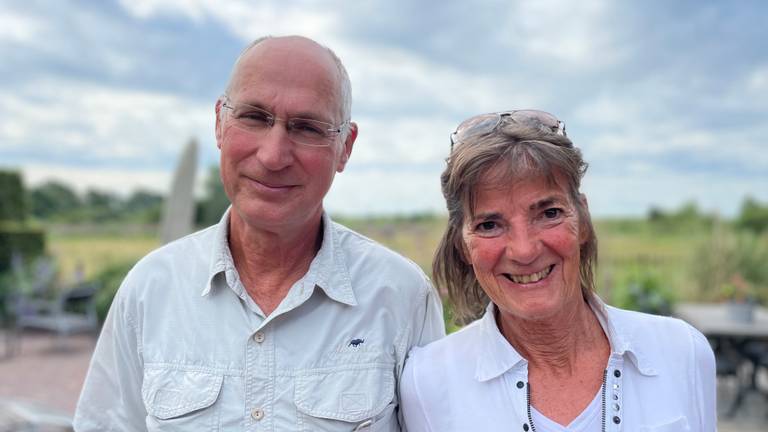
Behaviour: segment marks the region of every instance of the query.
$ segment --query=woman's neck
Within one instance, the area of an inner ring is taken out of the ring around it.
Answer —
[[[506,315],[497,310],[496,318],[501,332],[509,342],[529,362],[529,368],[544,369],[555,375],[572,375],[584,353],[590,353],[590,358],[598,351],[601,357],[605,354],[606,359],[609,352],[609,343],[595,314],[585,300],[550,318],[539,320],[528,320]]]

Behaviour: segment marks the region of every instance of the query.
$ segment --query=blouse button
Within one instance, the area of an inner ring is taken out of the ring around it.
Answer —
[[[614,376],[618,378],[619,377],[621,376],[621,372],[617,369],[618,370],[614,370]]]
[[[620,417],[616,416],[614,416],[613,419],[612,419],[615,424],[619,424],[621,421]]]
[[[516,384],[516,385],[518,389],[522,389],[524,387],[524,383],[522,381],[518,381]]]
[[[529,427],[527,423],[524,423],[523,426],[523,430],[527,432],[529,429]]]

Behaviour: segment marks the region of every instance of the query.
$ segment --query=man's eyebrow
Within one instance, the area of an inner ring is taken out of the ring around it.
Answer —
[[[333,125],[333,122],[324,116],[317,114],[319,113],[308,111],[299,111],[288,116],[289,118],[294,119],[296,118],[319,121]],[[239,103],[258,108],[268,112],[274,116],[276,116],[271,108],[262,103],[258,101],[240,101]]]
[[[334,123],[326,116],[318,115],[316,112],[302,111],[290,116],[290,118],[297,118],[311,120],[319,121],[333,125]]]

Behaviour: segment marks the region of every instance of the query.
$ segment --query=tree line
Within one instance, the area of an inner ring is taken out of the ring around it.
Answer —
[[[62,181],[52,180],[25,190],[25,204],[33,218],[41,222],[74,224],[83,223],[104,223],[113,222],[147,224],[158,224],[162,214],[165,198],[164,194],[144,189],[138,189],[125,196],[109,191],[96,188],[90,188],[79,194],[70,184]],[[229,204],[220,180],[218,167],[212,167],[207,174],[202,197],[196,200],[195,223],[200,226],[207,226],[217,222]]]

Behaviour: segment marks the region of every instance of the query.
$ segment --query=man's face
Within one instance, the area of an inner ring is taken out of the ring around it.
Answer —
[[[284,122],[277,122],[266,134],[259,136],[234,126],[231,110],[222,107],[220,102],[216,108],[217,116],[216,134],[218,146],[221,150],[221,175],[225,191],[233,205],[234,212],[250,227],[272,231],[297,230],[317,220],[322,211],[322,200],[329,188],[336,172],[342,171],[350,154],[356,134],[356,126],[352,124],[350,131],[334,137],[328,147],[315,147],[297,144],[289,139]],[[332,59],[324,49],[305,39],[284,38],[267,40],[252,48],[241,61],[233,76],[228,96],[231,104],[246,103],[263,109],[282,119],[297,117],[318,120],[336,125],[342,124],[338,70]]]

